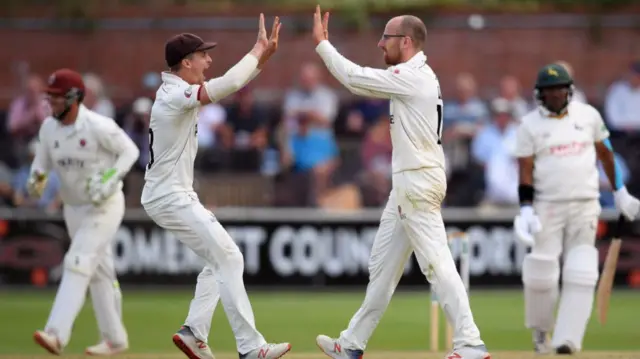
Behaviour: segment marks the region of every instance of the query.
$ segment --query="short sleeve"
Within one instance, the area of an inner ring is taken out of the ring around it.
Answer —
[[[529,157],[534,155],[535,151],[535,146],[534,139],[531,133],[524,123],[523,123],[518,126],[516,136],[516,146],[515,157]]]
[[[605,124],[603,119],[599,112],[595,109],[593,109],[593,124],[594,142],[600,142],[610,137],[610,132]]]

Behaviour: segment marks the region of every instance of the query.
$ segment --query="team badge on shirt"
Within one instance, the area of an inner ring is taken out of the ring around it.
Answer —
[[[189,88],[187,88],[184,92],[184,94],[186,98],[190,98],[192,94],[192,90],[190,86]]]

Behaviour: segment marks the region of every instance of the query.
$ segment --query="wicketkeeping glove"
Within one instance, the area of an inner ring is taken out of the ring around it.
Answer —
[[[47,174],[38,172],[39,171],[33,171],[27,181],[27,192],[30,197],[34,198],[39,199],[42,195],[46,186],[48,178]]]
[[[118,189],[120,179],[115,169],[108,169],[108,170],[99,172],[87,180],[86,191],[90,199],[96,206],[113,195]]]
[[[626,186],[621,188],[614,192],[614,199],[615,205],[618,210],[627,220],[632,221],[636,219],[640,213],[640,201],[636,198],[631,195],[627,190]]]
[[[542,225],[540,221],[533,208],[529,205],[521,206],[520,214],[515,217],[514,222],[514,230],[517,237],[521,242],[530,246],[535,243],[534,235],[542,230]]]

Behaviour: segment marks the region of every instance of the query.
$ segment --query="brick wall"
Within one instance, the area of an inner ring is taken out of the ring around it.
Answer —
[[[519,29],[515,30],[495,29],[476,32],[456,29],[435,29],[429,31],[427,53],[431,65],[439,75],[445,96],[452,94],[455,75],[463,70],[475,74],[484,91],[489,93],[503,74],[513,74],[520,78],[525,87],[530,87],[537,69],[546,62],[561,59],[568,61],[574,65],[578,82],[591,96],[598,97],[610,82],[623,73],[633,57],[640,55],[640,35],[635,29],[608,28],[604,30],[601,43],[594,45],[585,29]],[[10,64],[23,60],[29,61],[33,70],[44,75],[59,67],[70,67],[97,72],[107,80],[113,96],[117,101],[129,98],[139,89],[142,73],[164,70],[163,43],[174,32],[165,30],[122,31],[112,30],[101,30],[88,34],[65,31],[30,31],[3,29],[0,34],[3,49],[0,53],[0,85],[4,96],[15,86]],[[288,28],[283,28],[280,51],[257,81],[255,85],[278,89],[286,88],[294,82],[300,62],[318,60],[310,35],[292,35]],[[195,31],[203,37],[218,41],[220,45],[213,52],[214,64],[210,74],[219,75],[249,50],[255,40],[255,33],[251,31]],[[375,46],[381,33],[331,33],[331,40],[345,56],[362,65],[381,66],[381,53]]]

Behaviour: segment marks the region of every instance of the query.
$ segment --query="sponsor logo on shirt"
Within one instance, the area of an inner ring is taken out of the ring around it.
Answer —
[[[572,156],[579,155],[587,149],[590,144],[587,142],[574,142],[566,144],[562,144],[549,147],[549,153],[554,156]]]

